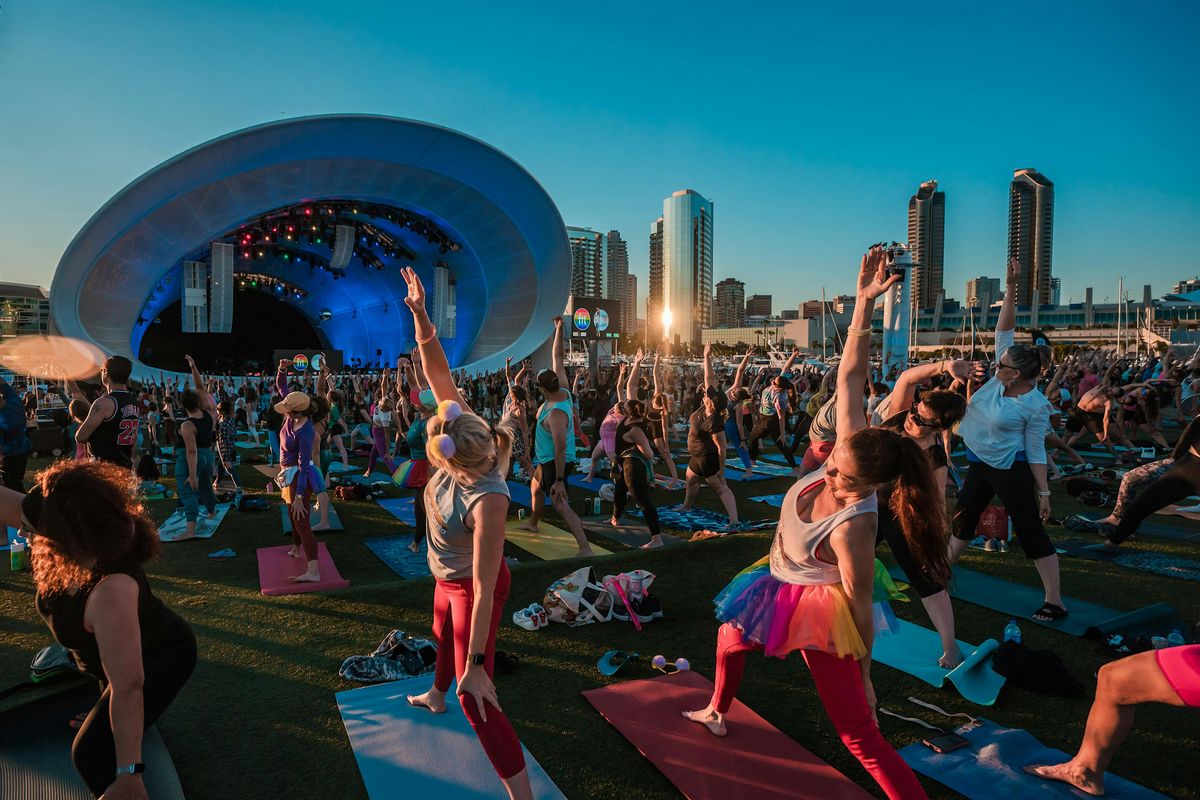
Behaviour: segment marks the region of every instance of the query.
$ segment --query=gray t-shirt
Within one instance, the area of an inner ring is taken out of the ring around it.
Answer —
[[[465,522],[475,504],[487,494],[498,494],[508,498],[509,490],[503,477],[498,470],[469,484],[461,484],[446,470],[438,470],[429,480],[426,497],[430,502],[427,525],[428,565],[435,578],[449,581],[472,577],[473,559],[473,532]],[[444,525],[439,525],[438,519],[444,520]],[[507,515],[506,505],[502,515]]]
[[[836,441],[836,391],[825,402],[814,417],[809,429],[809,437],[811,442],[831,442]]]

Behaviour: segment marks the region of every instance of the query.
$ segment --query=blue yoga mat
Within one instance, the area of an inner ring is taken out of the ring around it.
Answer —
[[[415,501],[413,497],[402,497],[400,498],[384,498],[377,501],[381,508],[387,511],[397,519],[405,523],[411,527],[415,528],[416,524],[415,513]]]
[[[1175,608],[1165,603],[1156,603],[1131,612],[1120,612],[1091,602],[1064,596],[1064,602],[1069,614],[1065,619],[1049,622],[1034,620],[1031,615],[1043,604],[1044,596],[1042,587],[1016,583],[955,565],[949,591],[952,597],[1003,613],[1025,622],[1031,622],[1075,636],[1118,632],[1128,634],[1147,630],[1170,629],[1176,616]],[[888,571],[895,578],[908,581],[899,565],[891,565]],[[1030,573],[1035,572],[1030,564]]]
[[[1024,772],[1023,766],[1063,763],[1071,758],[1067,754],[1047,747],[1026,730],[1004,728],[984,719],[982,727],[962,733],[971,745],[941,755],[918,741],[898,751],[901,757],[916,771],[939,782],[972,800],[992,800],[996,798],[1019,798],[1026,800],[1078,799],[1087,795],[1062,782],[1044,780]],[[1106,798],[1113,800],[1149,800],[1165,796],[1106,772],[1105,778]]]
[[[744,477],[744,471],[740,466],[740,461],[736,468],[727,464],[724,471],[724,476],[727,481],[744,482],[751,482],[771,480],[773,476],[754,473],[749,477]],[[677,464],[681,474],[687,467],[687,462]]]
[[[792,477],[792,468],[785,464],[775,463],[760,460],[754,463],[752,467],[753,471],[760,474],[772,477]]]
[[[446,713],[436,714],[410,705],[405,696],[425,692],[433,683],[430,675],[337,693],[335,697],[368,797],[372,800],[391,800],[397,797],[443,798],[447,800],[499,800],[508,796],[461,709],[457,696],[451,691],[446,696]],[[529,752],[524,749],[524,757],[535,797],[539,800],[566,800],[564,796]],[[501,698],[506,697],[502,679],[499,691]],[[510,694],[506,695],[516,703],[520,700]]]
[[[598,476],[589,482],[585,480],[586,475],[573,474],[567,477],[566,481],[568,485],[583,489],[590,492],[598,493],[604,484],[612,484],[612,481]]]
[[[528,485],[508,480],[507,484],[509,488],[511,502],[532,509],[532,496],[530,487]]]
[[[726,516],[704,508],[695,507],[690,511],[685,513],[678,510],[678,506],[669,506],[658,509],[660,524],[664,527],[693,531],[710,530],[720,533],[730,533],[769,529],[777,526],[777,520],[758,520],[742,521],[735,525],[731,524]],[[644,518],[641,510],[636,509],[625,512],[631,517]]]
[[[786,494],[781,493],[779,494],[761,496],[755,496],[750,499],[753,501],[764,503],[777,508],[781,508]]]
[[[964,655],[964,661],[953,670],[944,669],[936,663],[942,652],[941,641],[936,631],[904,620],[897,620],[898,625],[894,632],[881,634],[876,637],[872,649],[872,659],[918,678],[933,686],[940,688],[948,681],[969,701],[987,706],[994,705],[1006,678],[994,672],[991,656],[999,646],[995,639],[988,639],[978,647],[958,640],[959,651]]]
[[[397,537],[376,537],[365,540],[364,544],[394,572],[405,579],[413,579],[431,576],[427,558],[427,549],[423,541],[418,553],[413,553],[409,548],[411,537],[401,536]]]

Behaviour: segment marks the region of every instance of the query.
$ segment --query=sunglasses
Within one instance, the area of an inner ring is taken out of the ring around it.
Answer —
[[[910,409],[910,419],[919,427],[929,429],[942,428],[942,423],[938,420],[931,420],[921,417],[918,410],[920,402],[915,400]]]

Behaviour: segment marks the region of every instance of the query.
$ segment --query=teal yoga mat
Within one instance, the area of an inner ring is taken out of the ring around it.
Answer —
[[[400,497],[398,498],[384,498],[377,501],[380,506],[397,519],[411,527],[415,528],[416,524],[415,511],[415,501],[413,497]]]
[[[410,706],[405,696],[425,692],[432,684],[432,675],[386,683],[338,693],[335,697],[368,797],[372,800],[392,800],[397,797],[438,798],[445,800],[500,800],[508,796],[467,720],[453,690],[446,695],[446,713],[438,714]],[[522,748],[534,795],[537,800],[566,800],[564,796],[530,753]],[[505,694],[502,679],[499,694],[519,706],[519,698]]]
[[[337,509],[331,506],[329,513],[329,528],[313,531],[317,534],[332,531],[343,531],[344,527],[337,513]],[[280,508],[282,523],[282,531],[284,535],[290,535],[292,532],[292,526],[287,506],[282,504],[278,508]],[[314,525],[318,523],[320,519],[320,512],[314,509],[310,511],[310,525]]]
[[[777,508],[781,508],[786,494],[777,494],[751,497],[752,502],[753,501],[764,503]]]
[[[1116,632],[1127,634],[1148,630],[1157,631],[1161,628],[1169,629],[1176,616],[1175,608],[1165,603],[1157,603],[1129,612],[1122,612],[1076,598],[1063,597],[1069,614],[1065,619],[1049,622],[1036,621],[1031,616],[1044,602],[1042,587],[1016,583],[955,565],[950,588],[952,597],[1014,617],[1023,622],[1030,622],[1075,636],[1095,635]],[[899,565],[892,565],[887,569],[893,578],[908,581]]]
[[[986,706],[994,705],[1006,679],[993,670],[992,655],[999,647],[995,639],[988,639],[978,647],[958,640],[959,651],[964,655],[964,661],[952,671],[940,667],[937,662],[942,653],[941,641],[936,631],[899,619],[896,632],[877,635],[872,648],[872,659],[916,677],[933,686],[942,688],[948,680],[966,700]]]
[[[981,727],[962,733],[970,745],[941,755],[918,741],[898,751],[901,757],[916,771],[939,782],[972,800],[992,800],[996,798],[1019,798],[1023,800],[1075,800],[1088,796],[1064,783],[1048,781],[1024,772],[1023,766],[1063,763],[1070,758],[1067,754],[1047,747],[1026,730],[1004,728],[984,719]],[[1113,800],[1166,800],[1165,796],[1106,772],[1105,778],[1106,798]]]
[[[423,542],[415,554],[409,549],[412,539],[408,536],[393,537],[376,537],[365,540],[364,544],[394,572],[405,579],[416,579],[430,576],[431,572],[428,565],[427,547]]]

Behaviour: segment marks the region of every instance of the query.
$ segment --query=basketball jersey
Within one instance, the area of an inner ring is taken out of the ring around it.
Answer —
[[[136,399],[129,391],[119,390],[108,394],[116,404],[116,409],[109,418],[101,422],[92,434],[88,442],[89,451],[94,458],[129,468],[133,467],[133,455],[137,442],[139,423],[139,407]]]

